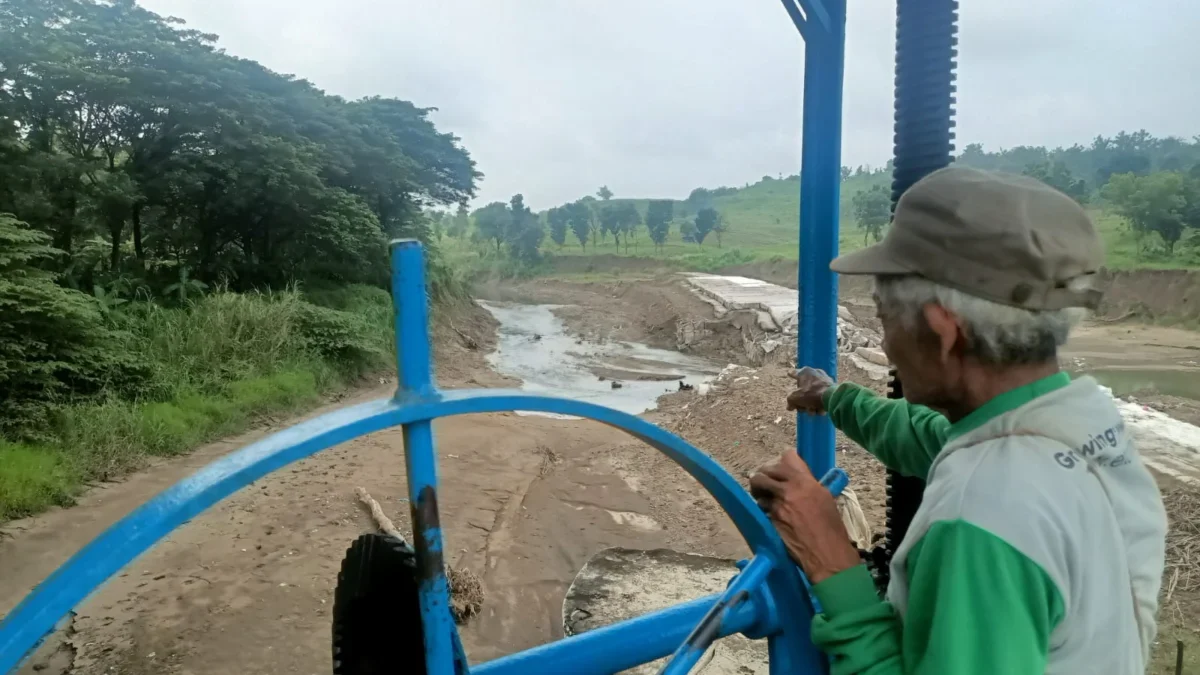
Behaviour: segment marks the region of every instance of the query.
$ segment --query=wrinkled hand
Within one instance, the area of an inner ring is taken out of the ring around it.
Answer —
[[[751,493],[775,525],[792,559],[803,568],[809,579],[814,584],[860,563],[860,558],[845,529],[834,498],[814,477],[806,464],[795,451],[789,450],[784,453],[779,460],[760,469],[750,480]]]
[[[800,411],[815,415],[820,415],[826,412],[823,398],[825,393],[834,385],[834,381],[822,370],[805,366],[798,370],[791,371],[789,375],[796,383],[797,389],[790,394],[787,399],[787,406],[789,411]]]

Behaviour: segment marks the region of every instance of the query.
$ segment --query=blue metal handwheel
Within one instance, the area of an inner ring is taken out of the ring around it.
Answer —
[[[620,428],[669,456],[706,488],[730,516],[755,556],[720,597],[705,598],[472,667],[478,675],[561,673],[566,662],[577,675],[603,675],[676,654],[664,673],[685,673],[715,638],[738,632],[768,639],[773,673],[820,673],[825,661],[807,637],[813,610],[800,573],[790,561],[778,534],[749,494],[713,459],[676,436],[636,416],[585,402],[500,390],[439,391],[432,385],[429,355],[423,252],[419,242],[407,240],[393,243],[394,295],[396,299],[400,386],[396,397],[346,408],[286,429],[221,459],[154,498],[98,537],[47,579],[0,624],[0,672],[10,672],[62,618],[98,586],[163,537],[219,501],[273,471],[342,442],[391,426],[403,427],[415,550],[382,550],[375,553],[407,569],[409,583],[416,591],[416,606],[397,610],[419,612],[425,670],[431,675],[457,675],[466,668],[450,612],[438,512],[436,459],[431,420],[463,414],[524,410],[579,416]],[[358,555],[364,561],[374,556],[364,543]],[[413,594],[396,585],[396,597]],[[342,596],[343,603],[355,601],[352,593]]]
[[[414,536],[411,549],[400,549],[373,535],[353,545],[350,555],[370,569],[404,568],[407,581],[385,587],[403,612],[411,612],[420,628],[406,635],[409,652],[420,646],[420,672],[410,663],[383,664],[364,652],[362,666],[395,668],[434,675],[540,675],[545,674],[606,675],[669,656],[664,675],[685,674],[715,639],[735,633],[768,640],[771,674],[804,675],[826,673],[827,661],[808,638],[814,608],[802,575],[792,564],[776,531],[749,495],[716,461],[677,437],[637,417],[592,404],[513,391],[439,391],[432,382],[423,253],[417,241],[399,241],[392,246],[392,285],[396,322],[399,387],[395,397],[346,408],[291,427],[221,459],[155,497],[95,539],[53,573],[0,622],[0,675],[11,674],[58,622],[110,578],[169,533],[251,482],[336,444],[389,427],[402,426]],[[432,419],[457,415],[518,410],[554,413],[593,419],[625,431],[668,456],[698,481],[729,515],[754,555],[723,592],[468,668],[449,609],[437,502],[438,490]],[[837,252],[845,0],[781,0],[805,41],[805,59],[800,247],[800,324],[798,363],[836,373],[837,287],[827,264]],[[362,604],[364,578],[355,578],[340,593],[343,623],[334,627],[335,670],[348,675],[355,639],[370,636],[351,625],[365,617],[384,615],[376,605]],[[801,417],[797,426],[797,449],[815,473],[825,475],[834,468],[833,429],[826,420]],[[899,0],[907,4],[954,0]]]

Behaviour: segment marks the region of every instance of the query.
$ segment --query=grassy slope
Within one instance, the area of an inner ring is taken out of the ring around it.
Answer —
[[[305,295],[295,292],[264,294],[214,293],[181,310],[147,304],[124,313],[119,320],[138,342],[138,347],[155,371],[152,392],[139,400],[125,400],[114,395],[97,401],[61,406],[55,413],[56,422],[40,442],[17,443],[0,440],[0,522],[36,513],[54,505],[68,505],[86,482],[113,479],[144,464],[149,458],[181,454],[204,442],[244,429],[263,415],[299,410],[317,402],[323,393],[343,386],[367,372],[383,368],[392,362],[391,304],[388,292],[372,287],[352,287]]]
[[[729,227],[719,250],[715,238],[710,237],[702,248],[680,241],[677,225],[673,228],[668,242],[661,253],[656,253],[646,237],[644,227],[640,230],[637,250],[630,249],[629,255],[670,259],[686,267],[698,269],[713,269],[728,264],[774,258],[796,259],[798,246],[799,191],[798,178],[767,179],[714,199],[714,205],[722,214]],[[1137,259],[1134,239],[1120,218],[1093,206],[1090,211],[1106,242],[1108,267],[1114,269],[1154,268],[1161,269],[1200,268],[1200,249],[1180,249],[1174,258]],[[863,233],[854,222],[850,206],[853,195],[876,184],[888,185],[891,181],[885,173],[850,178],[842,184],[840,246],[843,252],[863,247]],[[552,243],[544,248],[556,255],[584,255],[585,251],[571,238],[561,252]],[[595,248],[589,245],[586,253],[615,253],[611,240]],[[637,199],[634,202],[644,214],[647,199]],[[685,209],[683,202],[676,202],[676,216]]]

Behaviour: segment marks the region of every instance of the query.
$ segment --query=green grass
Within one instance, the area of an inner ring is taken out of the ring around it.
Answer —
[[[61,451],[52,448],[0,442],[0,521],[35,513],[56,505],[69,505],[80,484],[80,475],[71,462]]]
[[[144,394],[128,399],[113,391],[95,400],[58,406],[54,411],[52,428],[41,430],[37,442],[0,441],[0,522],[33,514],[55,505],[69,505],[88,481],[114,479],[145,464],[148,458],[178,455],[224,435],[239,432],[264,415],[296,411],[316,404],[324,393],[347,385],[357,377],[392,365],[392,313],[389,293],[378,288],[354,286],[319,290],[240,294],[219,292],[204,297],[183,310],[139,303],[112,318],[115,323],[132,335],[132,344],[151,366],[152,374]]]
[[[542,248],[556,257],[609,255],[660,260],[675,267],[700,271],[714,271],[726,266],[758,260],[798,259],[799,182],[795,177],[780,179],[766,178],[713,199],[713,205],[722,215],[728,227],[719,247],[714,235],[709,235],[702,247],[680,241],[678,222],[673,225],[667,244],[655,251],[642,226],[638,235],[636,249],[617,249],[611,240],[582,249],[571,234],[562,250],[548,240]],[[1106,244],[1106,263],[1111,270],[1200,268],[1200,235],[1193,242],[1181,241],[1174,255],[1168,257],[1160,245],[1151,253],[1139,255],[1135,238],[1121,218],[1095,205],[1088,208]],[[851,206],[854,195],[875,185],[890,185],[890,177],[883,173],[850,177],[841,184],[840,250],[844,253],[864,246],[864,232],[853,219]],[[685,201],[675,201],[676,221],[694,216]],[[462,248],[474,248],[458,242],[452,245],[455,259],[463,262]],[[644,215],[648,199],[631,199]],[[544,273],[556,267],[545,266],[540,269],[527,270],[526,275]]]

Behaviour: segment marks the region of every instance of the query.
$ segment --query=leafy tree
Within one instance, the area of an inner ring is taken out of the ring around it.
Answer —
[[[615,207],[616,213],[616,221],[615,225],[614,236],[624,237],[625,247],[627,253],[630,242],[636,235],[637,228],[641,223],[641,216],[632,202],[626,201]]]
[[[723,214],[718,212],[715,223],[712,229],[712,233],[717,239],[719,249],[722,247],[722,238],[724,234],[728,232],[728,223]]]
[[[472,197],[480,174],[456,137],[436,130],[426,110],[405,101],[375,97],[351,102],[327,95],[309,84],[215,49],[216,37],[185,28],[125,0],[27,0],[0,4],[0,162],[0,208],[50,236],[52,244],[69,255],[55,263],[72,274],[63,281],[89,287],[88,277],[140,273],[160,288],[174,279],[157,271],[185,264],[199,281],[224,281],[234,289],[318,279],[376,282],[385,259],[380,240],[398,235],[432,239],[435,222],[422,216],[427,207],[460,203]],[[83,266],[78,258],[99,237],[108,243],[108,257]],[[126,244],[131,244],[132,266],[126,262]]]
[[[502,202],[491,202],[474,213],[476,229],[481,239],[493,244],[498,254],[502,246],[508,239],[513,220],[513,215],[508,206]]]
[[[540,257],[539,248],[545,236],[545,231],[541,220],[524,204],[523,195],[518,194],[511,197],[509,209],[509,225],[506,233],[506,240],[509,250],[510,256],[524,262],[534,262]]]
[[[684,220],[679,227],[681,239],[684,243],[700,243],[698,237],[696,223],[691,220]]]
[[[670,222],[673,216],[673,202],[669,200],[651,200],[649,204],[645,220],[648,233],[656,248],[661,249],[669,234]]]
[[[551,239],[560,249],[565,245],[568,226],[569,213],[566,207],[552,207],[547,214],[547,218],[549,225]]]
[[[600,207],[598,219],[603,236],[613,234],[615,246],[619,247],[621,234],[620,219],[621,214],[619,206],[605,204]]]
[[[576,236],[582,248],[586,249],[588,242],[589,235],[592,229],[592,213],[588,204],[585,201],[581,200],[562,207],[567,209],[567,221],[572,231]]]
[[[524,205],[524,199],[522,194],[516,194],[511,197],[509,206],[512,216],[513,223],[519,225],[526,219],[532,215],[531,209]]]
[[[1112,176],[1130,173],[1138,175],[1143,175],[1150,171],[1151,165],[1149,157],[1139,152],[1128,150],[1121,150],[1111,154],[1107,161],[1096,171],[1097,181],[1100,184],[1108,183]]]
[[[1097,136],[1089,145],[1078,144],[1068,147],[1049,148],[1033,146],[1021,146],[989,152],[977,143],[966,146],[956,161],[980,168],[1018,173],[1030,167],[1048,162],[1052,166],[1061,161],[1075,181],[1085,177],[1092,186],[1087,190],[1090,194],[1096,188],[1102,188],[1112,175],[1131,173],[1141,175],[1162,170],[1179,170],[1200,162],[1200,145],[1195,138],[1188,140],[1173,137],[1159,138],[1141,130],[1133,132],[1122,131],[1112,137]],[[1064,189],[1073,197],[1078,196]]]
[[[890,219],[890,197],[888,189],[882,185],[875,185],[870,188],[856,193],[851,201],[854,217],[864,232],[864,245],[872,236],[876,242],[882,238],[883,230]]]
[[[601,186],[596,194],[601,200],[606,202],[612,198],[613,194],[611,190],[606,186]]]
[[[700,209],[712,206],[713,198],[713,192],[704,188],[695,188],[689,195],[685,202],[688,210],[695,211],[699,211]]]
[[[598,206],[594,197],[587,195],[578,200],[579,206],[578,214],[581,218],[586,216],[587,229],[591,236],[593,246],[598,245],[598,240],[601,234],[601,228],[598,216]]]
[[[1073,198],[1080,203],[1087,203],[1087,189],[1086,182],[1081,179],[1077,179],[1072,175],[1065,162],[1058,160],[1053,162],[1046,160],[1026,167],[1023,173],[1039,180]]]
[[[460,202],[454,215],[447,226],[446,231],[449,236],[456,239],[461,239],[469,229],[469,216],[466,204]]]
[[[695,243],[702,245],[706,237],[716,229],[721,215],[713,208],[709,207],[700,210],[695,217],[694,226],[695,233],[694,235]]]
[[[1132,173],[1113,175],[1103,190],[1103,195],[1119,214],[1126,218],[1138,240],[1139,256],[1143,249],[1143,239],[1146,234],[1157,233],[1164,243],[1168,255],[1173,255],[1175,246],[1183,234],[1186,224],[1185,219],[1189,213],[1189,199],[1196,193],[1181,174],[1173,172],[1158,172],[1143,177]]]

